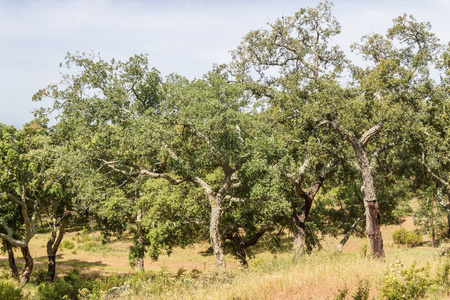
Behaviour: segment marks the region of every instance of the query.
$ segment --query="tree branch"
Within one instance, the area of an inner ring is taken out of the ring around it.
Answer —
[[[356,144],[357,143],[356,139],[353,134],[349,132],[345,129],[340,126],[336,123],[332,121],[326,120],[324,120],[320,122],[318,126],[331,128],[352,144]]]
[[[359,141],[362,146],[365,146],[370,139],[381,131],[384,125],[385,120],[384,120],[379,123],[375,125],[371,128],[365,132]]]
[[[204,140],[209,147],[212,154],[217,161],[218,161],[225,173],[229,173],[230,172],[230,168],[223,158],[222,157],[219,152],[215,145],[214,145],[208,136],[201,133],[196,130],[195,126],[189,123],[185,124],[185,126],[187,126],[191,132],[191,133],[200,138]]]
[[[432,171],[430,167],[428,167],[425,161],[425,154],[423,151],[422,156],[422,164],[426,169],[431,176],[444,185],[449,189],[450,189],[450,182],[445,181],[445,180],[437,175]]]

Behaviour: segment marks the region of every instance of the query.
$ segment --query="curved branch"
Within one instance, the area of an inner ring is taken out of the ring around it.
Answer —
[[[370,139],[381,131],[384,125],[385,120],[384,120],[379,123],[375,125],[365,132],[359,141],[362,146],[365,146]]]
[[[445,181],[444,179],[440,177],[432,171],[430,167],[429,168],[425,161],[425,154],[423,151],[422,156],[422,164],[426,169],[431,176],[444,185],[448,188],[450,189],[450,182]]]
[[[320,122],[318,126],[331,128],[332,129],[336,131],[339,134],[346,140],[350,142],[352,145],[356,145],[357,143],[356,139],[353,134],[349,132],[344,128],[343,128],[336,123],[332,121],[326,120],[324,120]]]

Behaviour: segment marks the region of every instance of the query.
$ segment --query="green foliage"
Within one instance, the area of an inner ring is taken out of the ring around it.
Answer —
[[[358,286],[357,288],[352,295],[352,299],[357,300],[368,300],[369,296],[370,289],[369,282],[367,281],[359,280],[358,282]]]
[[[339,289],[337,295],[332,299],[337,300],[345,300],[348,293],[348,289],[346,288],[342,289]]]
[[[419,201],[419,208],[415,210],[413,216],[414,220],[414,224],[420,228],[420,232],[431,235],[433,243],[435,238],[441,237],[445,235],[448,224],[444,218],[446,215],[444,209],[440,207],[440,203],[439,202],[443,199],[437,199],[438,192],[436,189],[435,185],[431,185],[420,190],[416,193],[419,195],[418,203]]]
[[[409,247],[415,247],[421,245],[422,241],[422,237],[417,231],[408,232],[404,227],[393,232],[393,239],[395,244],[406,245]]]
[[[393,240],[395,244],[400,244],[405,245],[408,239],[409,234],[407,230],[404,227],[393,232]]]
[[[77,270],[73,270],[70,274],[52,283],[44,283],[39,285],[37,289],[37,293],[38,299],[47,300],[53,300],[68,299],[79,300],[79,292],[82,291],[83,295],[87,294],[86,290],[91,291],[93,290],[94,282],[80,278],[79,272]]]
[[[368,246],[365,242],[364,244],[362,244],[359,250],[359,254],[361,258],[366,258],[368,254],[367,252],[368,250]]]
[[[120,249],[114,248],[109,244],[104,244],[94,241],[90,241],[78,246],[78,250],[95,253],[110,253],[112,252],[116,253],[120,253]]]
[[[23,299],[23,294],[21,289],[16,282],[12,280],[8,280],[0,279],[0,299],[5,300],[19,300]]]
[[[47,271],[41,268],[36,268],[33,272],[31,277],[30,282],[35,283],[33,284],[38,285],[49,282],[48,281],[47,275]]]
[[[448,293],[450,290],[450,261],[447,257],[442,264],[436,269],[436,283],[442,292]]]
[[[399,299],[417,299],[425,296],[429,287],[431,286],[432,282],[427,267],[417,268],[415,263],[409,268],[405,268],[401,262],[390,264],[390,272],[383,277],[382,285],[380,289],[380,296],[384,299],[392,300]]]
[[[74,248],[75,246],[73,242],[67,240],[63,240],[60,245],[61,249],[66,249],[70,250]]]

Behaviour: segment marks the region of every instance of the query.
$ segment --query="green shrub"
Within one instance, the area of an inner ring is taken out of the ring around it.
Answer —
[[[421,245],[422,241],[422,237],[418,232],[414,231],[408,234],[406,245],[409,247],[415,247]]]
[[[422,242],[422,236],[418,233],[416,231],[410,232],[403,228],[402,228],[395,231],[394,231],[393,235],[393,239],[395,244],[407,245],[409,247],[415,247],[421,244]]]
[[[79,291],[83,291],[83,297],[93,290],[93,284],[91,281],[80,278],[78,270],[73,270],[72,273],[53,283],[44,283],[39,285],[37,289],[37,295],[38,299],[47,300],[71,299],[78,300],[79,298]]]
[[[109,244],[101,244],[97,242],[93,241],[89,241],[82,245],[80,245],[79,244],[78,249],[88,252],[95,253],[107,253],[115,251],[115,249]]]
[[[342,289],[344,290],[339,289],[338,292],[338,293],[334,298],[334,300],[345,300],[347,296],[348,292],[348,289],[346,288]]]
[[[62,241],[60,245],[61,249],[69,249],[69,250],[73,249],[75,245],[74,244],[73,242],[67,240],[63,240],[65,241]]]
[[[352,295],[352,299],[355,300],[368,300],[369,296],[370,289],[368,281],[364,281],[360,280],[358,282],[358,286],[356,290]]]
[[[31,282],[37,285],[47,282],[47,271],[41,268],[36,268],[35,272],[34,270],[31,276]]]
[[[409,269],[405,269],[402,263],[395,263],[390,265],[390,272],[383,277],[382,285],[380,289],[380,295],[382,299],[394,300],[397,299],[415,299],[424,297],[426,294],[433,281],[430,277],[428,272],[428,268],[416,268],[415,262]]]
[[[0,280],[0,299],[5,300],[18,300],[23,299],[22,291],[21,290],[16,282],[11,280]]]
[[[398,244],[405,245],[407,241],[408,237],[408,232],[404,227],[393,232],[393,240],[395,244]]]
[[[436,282],[437,286],[441,289],[441,292],[445,292],[447,293],[450,289],[450,260],[446,259],[436,270]]]

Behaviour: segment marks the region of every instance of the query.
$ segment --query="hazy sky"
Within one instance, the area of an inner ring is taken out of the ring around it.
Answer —
[[[148,53],[151,64],[165,75],[176,72],[189,78],[200,77],[209,70],[214,63],[225,63],[230,61],[229,50],[234,49],[248,31],[261,28],[283,15],[288,16],[303,7],[314,7],[321,1],[303,0],[229,0],[225,1],[213,0],[164,0],[67,0],[0,0],[0,122],[20,127],[32,118],[31,110],[46,103],[32,103],[31,98],[35,92],[51,83],[57,83],[61,77],[59,63],[63,61],[67,52],[99,52],[103,58],[125,60],[135,54]],[[444,44],[450,41],[450,0],[381,0],[376,1],[354,0],[335,0],[333,12],[342,26],[342,33],[337,42],[348,52],[348,47],[366,33],[375,32],[385,33],[393,18],[405,13],[412,14],[420,21],[430,21],[433,25],[433,30]]]

